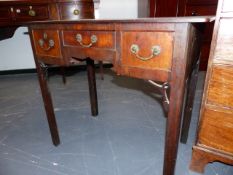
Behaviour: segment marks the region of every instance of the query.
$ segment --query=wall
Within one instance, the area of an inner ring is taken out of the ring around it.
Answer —
[[[24,32],[27,32],[27,28],[23,27],[22,27],[18,29],[17,30],[13,38],[2,41],[0,41],[0,71],[5,70],[30,69],[35,67],[32,52],[28,35],[24,35]],[[143,2],[147,2],[147,0],[101,0],[100,4],[99,17],[102,18],[137,18],[138,14],[138,1]]]

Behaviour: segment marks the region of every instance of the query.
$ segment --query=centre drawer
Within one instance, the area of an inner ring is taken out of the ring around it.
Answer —
[[[74,46],[84,48],[95,48],[114,49],[115,47],[115,34],[114,32],[98,31],[63,31],[63,38],[64,46]]]

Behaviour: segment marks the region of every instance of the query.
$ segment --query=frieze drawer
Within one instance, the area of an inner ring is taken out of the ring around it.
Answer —
[[[38,58],[42,59],[45,63],[52,64],[61,64],[62,59],[61,61],[62,56],[61,51],[61,46],[59,36],[59,31],[57,30],[51,30],[45,29],[47,30],[39,29],[34,29],[33,31],[32,29],[33,43],[34,41],[35,54],[36,54]]]
[[[126,32],[122,32],[122,37],[121,35],[122,41],[121,52],[122,54],[120,59],[122,70],[121,74],[126,74],[131,76],[140,78],[141,77],[146,77],[153,79],[152,73],[149,77],[147,75],[143,75],[145,70],[169,72],[171,69],[173,49],[173,32],[150,32],[146,31],[138,32],[130,32],[124,31]],[[134,72],[134,75],[131,74],[131,71]],[[138,75],[135,74],[136,71]]]

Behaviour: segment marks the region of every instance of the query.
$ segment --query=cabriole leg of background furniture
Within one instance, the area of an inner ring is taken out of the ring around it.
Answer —
[[[91,107],[91,111],[93,116],[97,116],[98,114],[98,108],[97,93],[96,86],[95,69],[95,65],[93,60],[89,58],[86,59],[87,68],[87,72],[89,88],[90,99]]]
[[[44,68],[43,65],[45,64],[41,64],[35,59],[36,66],[38,75],[39,82],[43,99],[44,103],[45,110],[47,115],[47,118],[51,135],[53,143],[56,146],[60,144],[60,140],[58,132],[57,125],[55,117],[54,110],[52,102],[51,96],[47,83],[47,81]]]

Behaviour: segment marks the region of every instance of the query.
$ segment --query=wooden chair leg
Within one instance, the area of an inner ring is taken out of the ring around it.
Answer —
[[[104,76],[103,63],[102,61],[99,61],[99,65],[100,71],[101,80],[104,80]]]
[[[98,109],[97,92],[96,87],[95,70],[95,66],[94,61],[89,58],[86,59],[87,68],[87,72],[89,88],[90,99],[91,107],[91,111],[93,116],[97,116],[98,114]]]
[[[63,84],[66,84],[66,78],[65,71],[65,67],[62,66],[61,68],[60,66],[60,70],[62,77]]]
[[[187,96],[185,100],[185,104],[183,119],[182,128],[180,141],[185,144],[186,143],[187,143],[188,136],[191,120],[192,113],[194,101],[195,95],[196,87],[198,76],[199,64],[199,60],[196,64],[194,69],[191,75],[190,80],[188,86],[187,92]]]
[[[47,118],[51,135],[53,143],[56,146],[60,144],[60,140],[55,117],[54,110],[50,93],[47,83],[46,74],[45,76],[45,71],[48,71],[46,70],[45,69],[45,64],[41,63],[40,65],[36,59],[36,67],[37,69],[39,82],[41,90],[42,96],[44,103],[45,110],[47,115]]]

